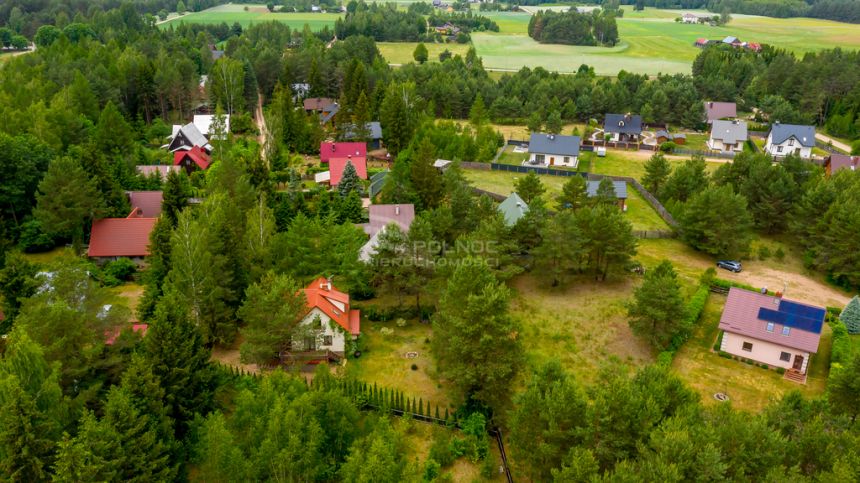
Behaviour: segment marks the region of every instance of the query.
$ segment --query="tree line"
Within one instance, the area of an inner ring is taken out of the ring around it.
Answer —
[[[575,8],[565,12],[557,12],[550,10],[537,12],[529,19],[528,32],[529,36],[541,43],[548,43],[578,45],[598,45],[613,46],[619,41],[618,31],[614,13],[607,12],[601,9],[595,9],[589,13],[579,13]]]

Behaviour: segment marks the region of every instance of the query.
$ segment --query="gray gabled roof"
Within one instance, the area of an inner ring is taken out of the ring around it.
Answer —
[[[322,124],[326,124],[336,115],[339,110],[339,106],[336,102],[323,110],[320,114],[320,119]]]
[[[529,147],[529,153],[550,154],[568,156],[578,156],[579,154],[581,140],[579,136],[567,136],[555,134],[533,133],[530,138]]]
[[[199,146],[204,148],[209,145],[207,138],[203,135],[194,123],[188,123],[180,128],[169,144],[168,150],[173,151],[179,149],[183,146]],[[182,138],[189,144],[182,143],[176,138]]]
[[[743,121],[714,120],[712,126],[711,135],[711,139],[721,140],[725,144],[735,144],[748,141],[748,136],[747,123]]]
[[[642,130],[642,121],[640,115],[620,114],[605,114],[604,131],[607,133],[640,134]]]
[[[780,144],[793,136],[804,147],[815,147],[815,130],[813,126],[805,125],[782,124],[777,122],[772,125],[770,136],[773,144]]]
[[[370,134],[370,139],[375,140],[382,139],[382,131],[380,122],[373,122],[366,123],[366,127]],[[351,124],[345,127],[344,139],[349,140],[355,137],[355,135],[353,132],[353,125]]]
[[[506,225],[511,226],[515,225],[529,210],[528,206],[519,196],[516,192],[512,192],[510,196],[501,203],[498,207],[498,209],[502,214],[505,220]]]
[[[613,185],[615,190],[616,198],[621,199],[627,199],[627,183],[623,181],[613,181]],[[590,198],[596,196],[600,184],[599,180],[587,181],[587,194]]]

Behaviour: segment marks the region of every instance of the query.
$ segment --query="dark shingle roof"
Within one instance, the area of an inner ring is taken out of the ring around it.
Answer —
[[[550,154],[572,156],[578,156],[579,154],[581,140],[579,136],[567,136],[555,134],[533,133],[530,138],[529,149],[529,153]]]
[[[780,144],[793,136],[805,147],[815,147],[815,131],[813,126],[805,125],[796,125],[790,124],[774,123],[771,128],[771,138],[773,144]]]
[[[623,114],[606,114],[605,118],[604,127],[605,132],[610,133],[635,134],[640,134],[642,130],[642,123],[641,116],[637,115]]]

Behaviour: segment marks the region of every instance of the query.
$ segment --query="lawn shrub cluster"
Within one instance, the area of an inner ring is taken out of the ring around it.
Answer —
[[[676,352],[689,338],[693,331],[695,325],[701,315],[710,293],[709,285],[701,284],[697,289],[687,304],[686,313],[686,318],[679,331],[673,336],[669,347],[658,355],[658,364],[665,365],[670,364]]]
[[[432,307],[428,307],[422,306],[420,312],[415,306],[385,307],[381,307],[374,304],[362,306],[361,309],[367,320],[378,322],[384,322],[404,320],[404,324],[396,324],[401,327],[405,326],[405,321],[412,319],[418,319],[422,320],[427,319],[432,315],[433,311]]]

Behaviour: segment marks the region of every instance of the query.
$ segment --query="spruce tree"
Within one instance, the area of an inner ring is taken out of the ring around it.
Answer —
[[[188,178],[186,174],[182,172],[170,171],[166,179],[163,191],[162,212],[169,222],[172,229],[177,224],[178,215],[188,204],[188,200],[191,195],[191,186]]]
[[[414,153],[414,159],[412,160],[410,172],[411,179],[411,183],[417,193],[421,203],[420,208],[427,210],[437,207],[441,201],[443,196],[442,178],[437,170],[433,165],[435,156],[435,150],[429,138],[426,137],[420,141]]]
[[[471,107],[469,114],[470,122],[475,126],[480,126],[488,122],[489,118],[485,103],[481,94],[478,93]]]
[[[860,297],[855,295],[844,308],[839,317],[841,322],[845,325],[850,335],[851,334],[860,334]]]
[[[55,431],[55,426],[37,407],[35,399],[25,391],[16,376],[7,376],[0,380],[0,441],[0,472],[12,481],[42,481],[47,479],[47,470],[52,460],[55,444],[51,436]]]
[[[346,198],[351,192],[356,191],[360,194],[362,190],[361,185],[361,180],[358,175],[356,168],[351,161],[347,161],[341,179],[338,184],[338,192],[342,198]]]

